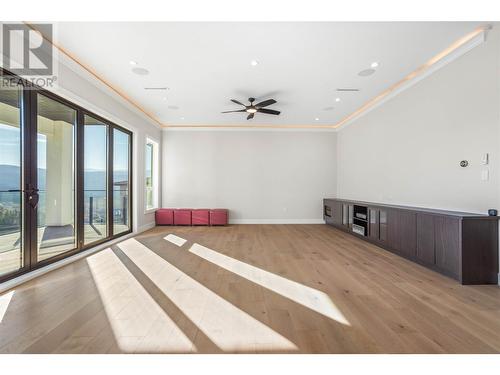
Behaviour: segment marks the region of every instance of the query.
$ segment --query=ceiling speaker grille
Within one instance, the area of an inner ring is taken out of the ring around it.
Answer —
[[[356,92],[360,91],[359,89],[355,88],[337,88],[337,90],[335,91],[342,92]]]

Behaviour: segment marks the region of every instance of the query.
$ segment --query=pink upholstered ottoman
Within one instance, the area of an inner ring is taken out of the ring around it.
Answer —
[[[228,223],[228,210],[226,209],[211,209],[210,212],[210,225],[227,225]]]
[[[192,223],[192,210],[190,209],[175,209],[174,212],[174,225],[191,225]]]
[[[158,209],[155,213],[156,226],[157,225],[173,225],[174,220],[173,215],[173,209]]]
[[[192,225],[205,225],[205,226],[209,225],[209,209],[193,209],[192,212]]]

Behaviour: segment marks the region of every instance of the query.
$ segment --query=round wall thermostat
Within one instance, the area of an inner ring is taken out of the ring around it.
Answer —
[[[460,166],[463,167],[467,167],[468,165],[469,164],[467,160],[463,160],[460,162]]]

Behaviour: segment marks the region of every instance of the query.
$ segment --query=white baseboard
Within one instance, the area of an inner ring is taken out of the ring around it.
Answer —
[[[7,281],[0,283],[0,293],[1,293],[42,275],[76,261],[113,245],[114,244],[122,241],[154,227],[156,223],[152,222],[144,225],[138,228],[136,231],[105,243],[99,245],[54,263],[19,276]]]
[[[325,221],[322,219],[229,219],[229,224],[325,224]]]

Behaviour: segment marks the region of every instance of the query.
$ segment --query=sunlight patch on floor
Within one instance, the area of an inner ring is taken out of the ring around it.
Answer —
[[[296,345],[269,327],[221,297],[174,266],[142,244],[134,239],[129,239],[117,245],[121,250],[137,265],[190,320],[196,324],[203,334],[217,346],[224,351],[267,350],[297,350]]]
[[[335,305],[327,294],[318,290],[280,276],[259,268],[225,255],[196,243],[191,246],[189,251],[210,262],[218,266],[236,274],[259,285],[319,313],[344,325],[350,325],[347,319]]]
[[[0,322],[1,324],[6,313],[13,296],[15,291],[13,290],[0,296]]]
[[[112,250],[108,248],[87,258],[88,264],[101,299],[108,319],[119,347],[126,352],[190,352],[196,349],[192,343],[128,270]]]
[[[180,247],[184,245],[187,241],[186,239],[179,237],[173,234],[169,234],[165,237],[164,238],[165,240]]]

